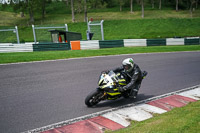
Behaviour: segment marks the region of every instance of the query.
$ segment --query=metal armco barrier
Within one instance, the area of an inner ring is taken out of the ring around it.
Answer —
[[[97,40],[83,41],[79,41],[78,48],[75,48],[75,50],[81,49],[79,50],[90,49],[97,49],[106,48],[123,47],[146,46],[159,46],[182,45],[200,45],[200,38],[198,37],[190,37],[188,38],[176,38],[158,39],[133,39],[115,40],[109,40],[101,41]],[[31,43],[32,47],[33,50],[28,50],[31,51],[44,51],[63,50],[74,50],[72,49],[71,49],[71,45],[74,45],[70,43],[43,43],[35,44]],[[9,49],[8,53],[9,52],[17,52],[16,47],[12,44],[11,43],[6,45],[7,44],[3,43],[1,44],[0,45],[0,51],[3,52],[7,50],[5,49]],[[25,45],[17,44],[18,45],[23,49],[23,46],[25,50],[26,48],[26,43]]]
[[[127,47],[140,46],[147,46],[147,39],[124,39],[124,46]]]
[[[87,49],[99,49],[99,40],[90,40],[88,41],[80,41],[80,45],[82,50]]]
[[[0,44],[0,53],[15,52],[33,52],[33,48],[32,44],[16,44],[2,43],[4,44]]]
[[[41,43],[37,44],[33,44],[33,51],[47,51],[62,50],[70,50],[70,45],[67,43]]]
[[[184,45],[184,38],[167,38],[166,41],[166,45]]]
[[[196,45],[200,44],[200,37],[198,38],[195,37],[191,38],[185,38],[184,41],[185,45]]]
[[[104,41],[99,41],[99,47],[102,48],[107,48],[120,47],[124,47],[124,41],[122,40],[106,40]]]
[[[166,44],[166,39],[147,39],[147,46],[165,46]]]

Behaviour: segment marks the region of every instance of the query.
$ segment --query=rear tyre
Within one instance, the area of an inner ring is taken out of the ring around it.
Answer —
[[[89,107],[91,107],[97,104],[101,101],[101,97],[103,96],[103,92],[100,91],[96,89],[97,90],[94,90],[87,96],[85,100],[85,104]]]
[[[123,93],[123,97],[127,99],[130,98],[130,91],[127,91]]]

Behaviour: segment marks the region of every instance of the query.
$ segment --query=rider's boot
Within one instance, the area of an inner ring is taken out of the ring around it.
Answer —
[[[131,93],[130,92],[130,97],[134,98],[135,99],[137,97],[138,91],[137,89],[133,89]]]
[[[135,99],[137,96],[140,86],[140,84],[139,84],[135,86],[136,87],[132,89],[130,94],[130,98],[131,97]]]

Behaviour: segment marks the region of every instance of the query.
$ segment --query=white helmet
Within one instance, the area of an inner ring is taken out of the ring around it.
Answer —
[[[132,58],[128,58],[124,60],[123,60],[122,64],[125,71],[127,72],[131,72],[134,66],[134,63]]]

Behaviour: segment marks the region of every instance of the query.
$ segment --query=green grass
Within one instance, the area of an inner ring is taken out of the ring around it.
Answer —
[[[165,9],[161,10],[155,9],[150,9],[149,4],[145,9],[145,17],[143,20],[141,17],[140,5],[135,7],[134,13],[130,13],[129,8],[124,8],[123,12],[119,12],[119,7],[110,8],[88,9],[88,18],[94,18],[94,20],[105,20],[104,25],[104,35],[106,40],[131,39],[148,38],[146,39],[155,38],[165,38],[177,36],[181,37],[194,36],[200,36],[200,9],[195,10],[193,14],[193,18],[192,19],[188,10],[181,10],[177,12],[172,9]],[[35,25],[42,25],[40,26],[52,25],[54,26],[68,24],[69,31],[75,32],[79,32],[83,35],[83,40],[86,40],[86,35],[87,25],[84,21],[84,14],[82,13],[78,14],[77,12],[75,15],[76,23],[71,23],[71,15],[70,8],[66,8],[65,4],[60,2],[51,5],[47,5],[46,17],[43,21],[40,14],[35,14]],[[33,35],[31,26],[28,21],[29,17],[27,13],[26,13],[24,18],[21,18],[19,12],[14,13],[8,6],[7,8],[0,12],[0,29],[4,29],[6,25],[7,26],[13,26],[18,25],[19,30],[20,42],[33,42]],[[5,33],[0,32],[0,42],[16,42],[15,38],[15,34],[9,35],[11,34],[1,35]]]
[[[94,50],[89,50],[65,51],[55,51],[37,52],[17,53],[0,53],[0,64],[9,63],[24,62],[37,61],[46,60],[65,59],[71,58],[88,57],[95,56],[114,55],[124,54],[143,53],[163,52],[188,51],[195,51],[200,50],[200,45],[191,45],[189,46],[186,45],[182,46],[163,46],[143,47],[129,47],[113,48]]]
[[[184,37],[193,36],[200,36],[200,10],[196,9],[193,14],[193,18],[192,19],[188,10],[180,10],[177,12],[174,10],[163,7],[163,10],[151,9],[151,5],[145,5],[145,17],[143,20],[141,17],[140,5],[134,5],[134,13],[130,13],[129,8],[123,8],[123,12],[119,12],[119,7],[109,8],[88,9],[88,18],[94,18],[94,20],[99,20],[104,19],[104,36],[105,40],[133,39],[137,39],[146,38],[146,39],[159,38]],[[71,13],[70,8],[66,8],[66,5],[61,2],[57,3],[49,4],[47,6],[46,16],[45,20],[41,20],[41,15],[36,13],[35,16],[35,25],[45,26],[49,25],[54,26],[63,25],[63,27],[66,22],[68,25],[69,31],[75,32],[79,32],[82,34],[83,40],[86,40],[86,34],[87,26],[86,22],[83,22],[84,18],[84,14],[82,12],[81,14],[75,13],[76,23],[71,23]],[[0,29],[4,29],[8,26],[15,27],[13,26],[18,25],[19,32],[20,42],[34,42],[32,28],[28,21],[28,14],[26,13],[24,18],[21,18],[19,12],[14,13],[11,7],[2,8],[0,3],[0,11]],[[11,32],[0,32],[0,42],[16,42],[16,35]],[[50,33],[46,32],[44,36],[38,34],[37,39],[42,36],[44,40],[50,40]],[[39,31],[37,29],[36,33]]]
[[[155,116],[151,119],[145,121],[139,122],[132,122],[132,124],[127,128],[116,131],[107,131],[107,133],[198,133],[200,130],[200,101],[192,103],[191,103],[186,106],[180,108],[176,108],[168,112],[161,115],[157,115]]]
[[[105,34],[105,39],[109,40],[116,39],[122,39],[141,38],[149,38],[147,39],[154,38],[169,38],[177,36],[181,37],[190,36],[199,36],[200,31],[200,27],[199,22],[200,22],[200,18],[194,19],[182,19],[171,18],[167,19],[147,19],[141,20],[143,19],[131,20],[122,20],[114,21],[116,20],[109,21],[105,21],[104,25],[105,29],[104,28]]]
[[[127,39],[131,39],[148,38],[146,39],[155,38],[169,38],[177,36],[181,37],[194,36],[200,36],[200,18],[190,19],[185,18],[181,19],[177,18],[169,18],[167,19],[141,19],[131,20],[133,19],[127,20],[124,19],[120,20],[108,20],[104,22],[104,34],[105,40],[110,40]],[[20,41],[23,42],[33,42],[34,40],[31,26],[28,27],[22,26],[19,27],[19,31]],[[78,32],[82,33],[83,40],[86,40],[86,36],[87,24],[83,22],[78,22],[80,23],[68,23],[69,31]],[[12,37],[8,34],[6,39],[6,37],[2,37],[0,38],[1,42],[8,42],[8,40]],[[50,33],[48,33],[48,37],[48,41],[50,37]],[[16,38],[14,33],[12,38]],[[0,33],[0,37],[3,34],[5,33]],[[58,24],[64,26],[64,22],[63,24]]]
[[[0,11],[0,19],[1,17],[0,22],[0,26],[9,26],[13,25],[13,26],[18,25],[22,22],[21,21],[26,19],[29,17],[23,18],[21,18],[19,13],[15,13],[11,12]]]
[[[133,12],[135,13],[129,13],[131,12],[127,10],[120,12],[115,10],[117,9],[115,8],[108,9],[110,8],[106,9],[94,9],[90,12],[88,12],[88,18],[94,18],[94,20],[99,20],[103,19],[107,21],[108,20],[122,20],[126,19],[130,20],[141,19],[141,11],[139,10]],[[66,8],[66,10],[61,7],[58,9],[54,7],[48,7],[47,10],[46,18],[44,20],[42,19],[40,14],[35,14],[35,23],[36,25],[47,24],[56,24],[71,23],[72,21],[71,15],[71,11]],[[171,18],[191,18],[190,12],[187,10],[181,10],[177,12],[174,10],[151,10],[149,9],[144,11],[144,19],[161,19],[166,18],[164,19]],[[0,19],[0,26],[17,25],[22,26],[27,26],[29,19],[29,17],[28,12],[23,19],[22,17],[21,19],[19,11],[17,13],[5,11],[0,11],[0,17],[4,19]],[[84,14],[82,13],[77,13],[76,12],[75,17],[76,22],[83,22],[84,20]],[[193,18],[199,18],[200,16],[200,10],[196,10],[193,14]]]

